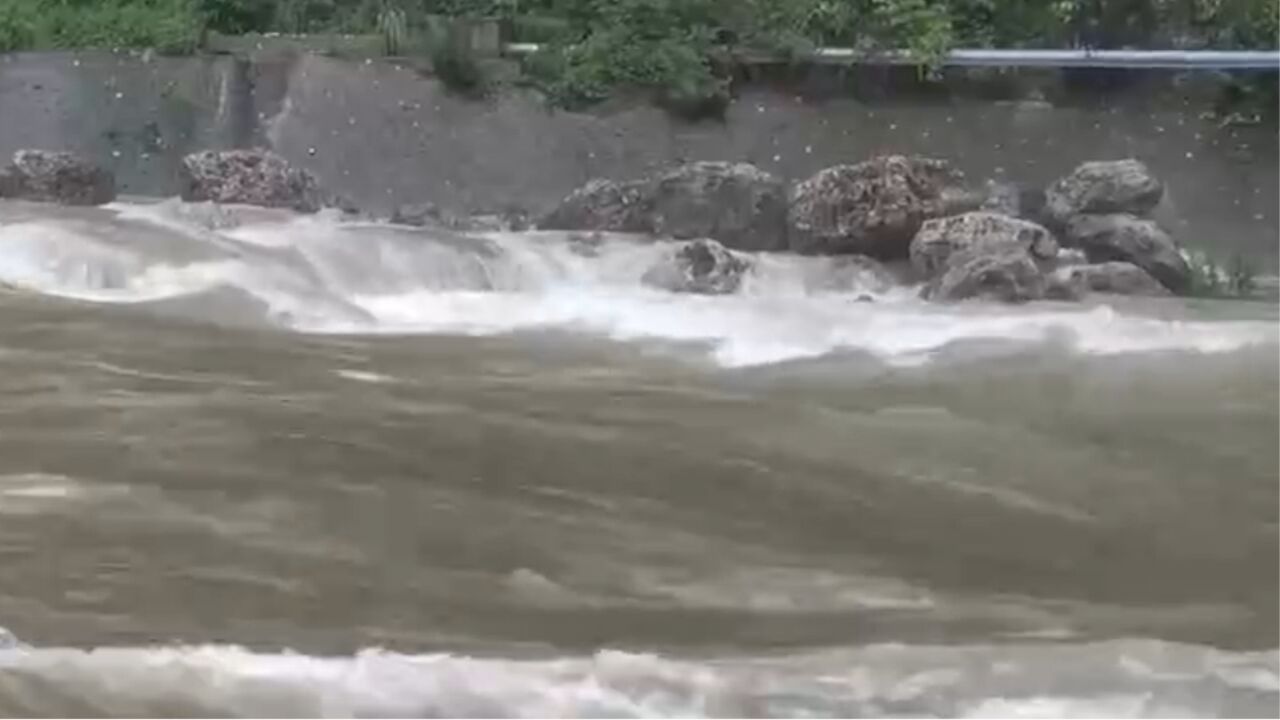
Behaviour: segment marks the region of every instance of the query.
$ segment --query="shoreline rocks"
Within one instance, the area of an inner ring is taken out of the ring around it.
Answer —
[[[1091,263],[1103,263],[1117,261],[1131,263],[1145,271],[1175,294],[1187,294],[1192,288],[1192,271],[1175,242],[1153,221],[1126,214],[1080,215],[1070,220],[1064,233],[1064,239],[1068,244],[1082,249]]]
[[[1046,275],[1046,270],[1059,253],[1057,243],[1047,229],[1031,222],[988,211],[976,211],[926,221],[910,243],[911,266],[926,283],[921,296],[934,301],[954,301],[981,298],[1010,302],[1023,302],[1047,298],[1072,299],[1078,294],[1066,287],[1057,287]]]
[[[327,205],[315,178],[309,171],[294,167],[281,156],[266,150],[226,150],[222,151],[204,151],[187,155],[183,160],[179,171],[182,199],[190,201],[212,201],[218,203],[241,203],[265,207],[286,208],[300,212],[313,213]]]
[[[1065,225],[1074,217],[1085,214],[1101,214],[1124,213],[1145,217],[1159,204],[1164,192],[1163,184],[1151,174],[1146,165],[1135,159],[1114,161],[1092,161],[1083,163],[1069,174],[1059,179],[1048,188],[1045,195],[1045,215],[1053,223]]]
[[[784,184],[780,179],[747,163],[696,162],[684,165],[654,177],[629,181],[593,180],[572,193],[536,224],[540,229],[646,233],[678,239],[711,238],[732,249],[752,251],[785,250],[787,196]]]
[[[912,239],[924,221],[977,208],[984,199],[964,188],[964,176],[946,161],[914,156],[889,155],[876,157],[853,165],[838,165],[824,169],[798,184],[792,192],[788,217],[789,249],[800,254],[859,254],[882,260],[907,258]]]
[[[1078,284],[1088,291],[1101,293],[1138,296],[1164,297],[1172,295],[1171,291],[1140,267],[1129,262],[1113,261],[1101,263],[1074,265],[1059,268],[1055,273],[1057,281],[1064,284]]]
[[[26,149],[15,152],[10,164],[0,169],[0,198],[11,198],[78,206],[102,205],[116,199],[115,177],[111,172],[72,153],[66,152]]]

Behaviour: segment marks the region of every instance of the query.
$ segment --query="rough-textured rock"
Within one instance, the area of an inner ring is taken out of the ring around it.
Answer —
[[[1070,174],[1056,181],[1046,192],[1046,214],[1053,222],[1066,224],[1076,214],[1094,214],[1127,213],[1142,216],[1150,212],[1159,202],[1163,194],[1163,185],[1140,160],[1129,159],[1116,161],[1096,161],[1083,163]]]
[[[1061,268],[1054,273],[1054,281],[1066,283],[1076,283],[1091,291],[1104,293],[1145,296],[1167,296],[1171,292],[1143,269],[1129,262],[1112,261],[1103,263],[1067,266]]]
[[[981,194],[967,191],[963,185],[963,175],[942,160],[894,155],[877,157],[854,165],[842,165],[824,169],[796,186],[793,192],[789,216],[789,241],[792,251],[811,254],[862,254],[885,260],[905,258],[912,238],[925,220],[977,207],[982,201]]]
[[[1080,301],[1089,294],[1089,288],[1082,276],[1063,271],[1066,269],[1060,269],[1053,272],[1048,272],[1044,274],[1045,285],[1044,290],[1044,299],[1048,300],[1069,301]],[[1042,273],[1045,268],[1041,267]]]
[[[783,183],[777,177],[744,163],[699,162],[687,164],[657,177],[624,182],[594,180],[570,195],[537,224],[544,229],[585,230],[650,233],[679,239],[712,238],[732,248],[752,251],[785,249],[787,198]]]
[[[1143,269],[1168,289],[1177,294],[1186,294],[1191,288],[1191,269],[1174,241],[1155,222],[1126,214],[1078,215],[1068,223],[1064,232],[1065,242],[1083,250],[1091,263],[1099,263],[1115,261],[1129,262]]]
[[[98,205],[113,201],[116,196],[115,180],[113,174],[71,153],[36,150],[20,150],[14,154],[12,164],[0,169],[0,197],[10,197],[36,201],[53,202],[69,205]]]
[[[227,151],[207,151],[190,154],[184,158],[180,170],[181,196],[185,200],[248,204],[266,207],[282,207],[304,212],[315,212],[325,205],[324,199],[313,176],[307,171],[290,165],[284,158],[266,150],[231,150]]]
[[[396,208],[389,219],[391,223],[417,227],[424,227],[430,225],[445,224],[445,218],[443,213],[435,204],[427,202],[401,205]]]
[[[1044,272],[1026,250],[1011,246],[1001,246],[965,251],[951,257],[944,271],[926,285],[922,294],[928,299],[938,301],[954,301],[972,299],[998,300],[1004,302],[1023,302],[1042,299],[1046,296],[1047,282]]]
[[[951,257],[959,253],[978,254],[1011,248],[1027,253],[1035,260],[1046,261],[1057,257],[1057,243],[1047,229],[1034,223],[991,212],[976,211],[953,216],[928,220],[921,227],[910,244],[910,257],[913,268],[922,278],[931,278],[946,270]]]
[[[727,294],[735,292],[740,286],[744,275],[752,268],[751,260],[728,249],[714,240],[701,239],[683,243],[672,243],[668,254],[657,264],[644,273],[642,283],[676,292],[704,294]]]
[[[557,230],[582,230],[651,233],[650,197],[645,182],[641,181],[620,182],[596,178],[570,194],[554,209],[538,222],[538,228]]]
[[[698,162],[686,165],[663,175],[653,182],[650,191],[652,211],[652,232],[677,238],[713,238],[729,248],[751,251],[773,251],[786,249],[788,196],[784,183],[771,174],[745,163]]]

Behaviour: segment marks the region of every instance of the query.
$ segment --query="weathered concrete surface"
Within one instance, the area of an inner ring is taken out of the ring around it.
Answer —
[[[1043,186],[1089,159],[1138,158],[1164,182],[1167,191],[1154,217],[1182,244],[1219,253],[1241,252],[1274,271],[1280,251],[1276,197],[1280,191],[1275,127],[1223,127],[1201,116],[1203,104],[1173,104],[1134,92],[1102,94],[1085,104],[1056,107],[1040,101],[1014,102],[883,96],[809,101],[762,87],[743,91],[728,109],[726,121],[686,125],[656,108],[631,106],[595,114],[552,113],[536,95],[514,92],[482,104],[455,97],[414,70],[385,63],[355,63],[315,56],[153,58],[105,53],[0,55],[0,158],[25,147],[75,150],[116,171],[121,193],[174,194],[180,157],[197,149],[268,145],[292,162],[315,172],[323,187],[375,212],[388,214],[399,204],[430,202],[449,212],[502,212],[515,206],[539,214],[593,177],[620,179],[639,176],[684,160],[746,161],[794,182],[830,165],[857,162],[875,154],[910,153],[949,158],[974,181],[989,177]]]

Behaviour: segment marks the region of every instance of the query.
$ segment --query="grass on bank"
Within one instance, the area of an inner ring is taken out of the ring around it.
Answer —
[[[1239,254],[1233,254],[1228,262],[1222,263],[1199,251],[1184,252],[1184,257],[1191,271],[1191,295],[1208,298],[1249,298],[1254,296],[1258,288],[1258,271],[1256,266]]]
[[[29,49],[116,48],[153,48],[160,52],[178,54],[190,53],[198,49],[204,23],[197,0],[1,0],[0,5],[0,52]]]

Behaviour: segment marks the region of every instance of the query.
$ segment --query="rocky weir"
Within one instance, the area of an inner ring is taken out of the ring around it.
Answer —
[[[1192,288],[1192,270],[1181,247],[1148,214],[1159,203],[1164,186],[1143,163],[1133,159],[1085,162],[1041,191],[989,182],[976,186],[945,159],[890,155],[824,169],[793,186],[749,163],[695,162],[659,174],[623,181],[591,180],[535,222],[538,229],[583,232],[589,245],[592,233],[634,233],[672,244],[660,264],[644,271],[643,282],[678,293],[723,294],[736,292],[755,264],[754,252],[840,256],[870,275],[919,286],[922,298],[942,302],[981,299],[1009,302],[1079,300],[1091,292],[1137,295],[1187,294]],[[183,159],[181,198],[309,212],[335,206],[354,217],[369,217],[341,198],[324,192],[314,175],[266,149],[194,152]],[[112,173],[70,153],[26,149],[0,172],[0,197],[81,205],[103,204],[116,198]],[[455,217],[414,207],[397,210],[389,221],[417,225],[432,224],[456,230],[523,229],[525,219]]]

